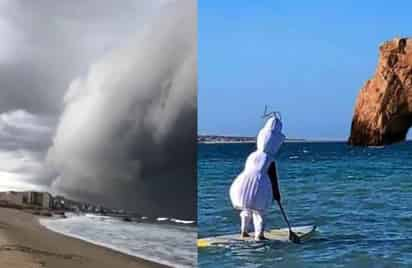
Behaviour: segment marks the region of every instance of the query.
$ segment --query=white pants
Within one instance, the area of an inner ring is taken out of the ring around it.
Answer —
[[[263,235],[264,227],[264,213],[261,211],[251,210],[243,209],[240,214],[241,222],[241,232],[248,232],[248,227],[252,219],[253,219],[255,238],[258,238],[262,233]]]

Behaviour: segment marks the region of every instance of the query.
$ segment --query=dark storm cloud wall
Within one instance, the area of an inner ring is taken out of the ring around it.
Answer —
[[[109,53],[90,68],[87,75],[73,80],[65,97],[65,107],[59,123],[53,145],[48,153],[48,159],[60,175],[52,184],[55,189],[59,189],[78,197],[87,198],[92,196],[109,200],[113,203],[151,215],[163,215],[194,219],[196,212],[196,128],[197,57],[195,4],[190,1],[170,1],[162,7],[160,12],[148,21],[143,30],[132,37],[121,47]]]
[[[5,10],[0,4],[1,16],[5,17],[17,34],[12,43],[17,45],[14,56],[3,59],[0,47],[0,59],[4,64],[0,65],[0,113],[8,113],[13,109],[20,109],[37,118],[50,118],[50,128],[55,135],[31,135],[27,129],[16,129],[22,139],[0,138],[9,147],[1,149],[17,161],[20,156],[17,151],[26,152],[32,161],[43,168],[31,169],[23,165],[15,169],[16,174],[32,171],[30,181],[49,186],[55,191],[86,200],[129,208],[150,215],[164,215],[194,219],[196,212],[196,131],[197,113],[196,100],[197,80],[196,7],[194,1],[179,1],[139,1],[137,8],[135,1],[122,2],[122,7],[113,1],[111,5],[101,6],[101,1],[87,1],[81,9],[75,9],[79,2],[71,1],[65,2],[64,8],[53,1],[26,1],[16,1]],[[46,164],[40,160],[51,143]]]

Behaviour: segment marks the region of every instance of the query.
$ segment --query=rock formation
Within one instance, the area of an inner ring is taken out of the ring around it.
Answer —
[[[412,39],[404,38],[396,38],[380,45],[380,55],[377,69],[373,78],[367,81],[361,90],[357,98],[351,129],[349,144],[363,146],[391,144],[405,140],[409,128],[412,124]]]

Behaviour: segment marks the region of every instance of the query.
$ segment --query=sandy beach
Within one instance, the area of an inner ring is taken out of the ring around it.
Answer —
[[[39,224],[37,217],[29,213],[13,209],[0,208],[0,267],[17,268],[36,268],[40,267],[59,268],[105,268],[120,267],[124,268],[133,267],[167,267],[165,266],[151,262],[101,247],[76,239],[59,234],[48,230]]]

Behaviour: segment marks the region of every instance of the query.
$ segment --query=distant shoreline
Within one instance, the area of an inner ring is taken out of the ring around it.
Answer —
[[[295,140],[286,140],[285,143],[345,143],[348,141],[338,140]],[[197,143],[200,144],[253,144],[256,142],[254,141],[248,141],[244,142],[238,141],[205,141],[207,142],[201,141]]]
[[[199,135],[197,139],[197,143],[200,144],[240,144],[244,143],[247,144],[252,143],[256,143],[256,138],[254,137],[240,136],[235,136],[213,135]],[[285,143],[332,143],[336,142],[341,143],[345,143],[348,141],[344,140],[317,140],[295,139],[287,139],[286,138]]]
[[[241,143],[247,144],[251,144],[256,142],[254,141],[198,141],[198,144],[243,144]]]

